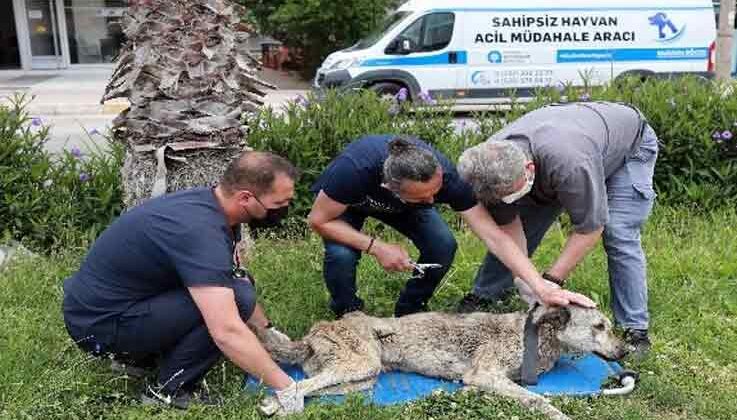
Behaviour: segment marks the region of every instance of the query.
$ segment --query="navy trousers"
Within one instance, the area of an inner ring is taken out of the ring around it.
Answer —
[[[114,336],[99,340],[93,328],[82,331],[67,321],[67,328],[71,336],[83,350],[98,355],[108,355],[135,365],[150,365],[153,361],[158,367],[158,383],[162,386],[161,393],[174,394],[178,389],[190,390],[196,387],[209,370],[220,360],[221,353],[209,334],[203,318],[187,289],[182,288],[169,291],[146,300],[137,302],[115,319]],[[237,306],[244,323],[252,316],[256,303],[255,288],[247,280],[235,280],[233,287]]]

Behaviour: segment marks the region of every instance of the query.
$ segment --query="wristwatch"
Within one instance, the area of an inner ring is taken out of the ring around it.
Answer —
[[[541,275],[544,279],[554,283],[562,287],[566,284],[566,279],[562,279],[554,276],[546,272]]]
[[[255,285],[255,280],[251,274],[244,268],[242,267],[234,267],[232,271],[232,274],[234,278],[241,279],[245,279],[249,281],[254,287]]]

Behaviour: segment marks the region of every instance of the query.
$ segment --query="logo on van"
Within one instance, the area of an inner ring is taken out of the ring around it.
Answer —
[[[477,85],[486,86],[491,84],[491,80],[488,75],[487,72],[481,71],[477,71],[472,74],[471,78],[471,82],[473,85]]]
[[[493,64],[499,64],[503,62],[503,56],[501,52],[499,51],[491,51],[488,55],[487,57],[489,62]]]
[[[662,12],[655,13],[655,15],[648,17],[649,24],[658,28],[658,41],[663,42],[667,42],[672,41],[680,37],[685,31],[685,25],[679,29],[667,15]]]

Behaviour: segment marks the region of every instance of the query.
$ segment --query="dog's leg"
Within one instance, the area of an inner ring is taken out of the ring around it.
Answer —
[[[297,389],[303,398],[321,395],[343,395],[352,392],[356,392],[371,388],[375,383],[378,373],[365,372],[365,376],[358,374],[344,375],[328,369],[310,378],[298,382]],[[259,408],[262,414],[269,416],[277,415],[282,416],[288,414],[283,411],[277,399],[273,396],[267,396],[262,400]]]
[[[370,375],[370,372],[364,372],[365,374],[346,375],[345,372],[337,372],[333,369],[327,368],[314,376],[297,383],[297,391],[302,398],[324,394],[329,390],[341,389],[340,387],[344,385],[349,387],[353,383],[372,379],[366,375]],[[281,416],[286,414],[281,407],[275,396],[267,396],[262,401],[260,407],[261,413],[267,416],[271,416],[275,414]],[[350,389],[346,392],[354,391]]]
[[[570,418],[555,407],[545,398],[537,394],[531,392],[515,383],[503,375],[486,371],[480,371],[474,368],[464,376],[464,384],[468,386],[472,386],[498,395],[514,399],[524,406],[542,413],[552,420],[570,420]]]
[[[314,395],[319,395],[323,396],[328,395],[343,395],[351,393],[360,392],[372,389],[377,380],[377,376],[366,380],[347,383],[344,383],[328,387],[316,392]]]
[[[266,329],[253,329],[264,347],[277,362],[282,362],[294,364],[302,364],[308,356],[310,352],[309,346],[303,341],[293,341],[286,335],[271,328]]]
[[[328,393],[333,394],[343,394],[365,389],[362,384],[372,386],[381,370],[380,366],[366,366],[361,369],[351,370],[326,368],[316,375],[307,379],[300,381],[298,385],[305,396],[310,396]]]

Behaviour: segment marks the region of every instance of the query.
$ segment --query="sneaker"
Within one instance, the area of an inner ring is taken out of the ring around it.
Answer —
[[[173,395],[166,393],[166,391],[160,390],[161,386],[155,386],[147,385],[140,398],[141,402],[144,406],[159,406],[172,407],[184,410],[188,408],[190,404],[198,404],[206,406],[216,406],[220,404],[220,400],[210,394],[206,386],[199,387],[195,390],[189,391],[181,389]]]
[[[627,346],[628,354],[636,360],[642,359],[649,353],[651,346],[651,342],[648,335],[648,330],[634,329],[626,329],[624,335],[624,340]]]

